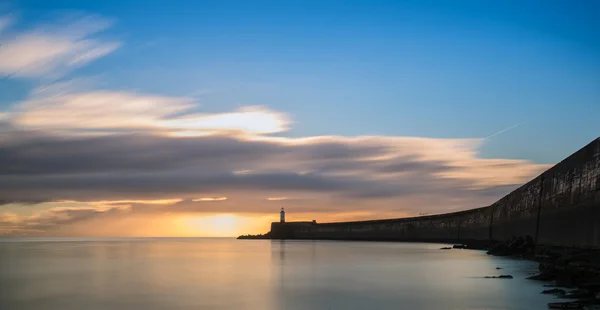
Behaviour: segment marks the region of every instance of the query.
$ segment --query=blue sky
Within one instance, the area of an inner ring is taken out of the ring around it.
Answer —
[[[17,11],[22,27],[50,19],[63,11],[80,11],[111,18],[116,24],[100,35],[125,42],[122,49],[75,72],[81,76],[100,76],[104,84],[114,88],[133,89],[171,95],[199,94],[203,111],[221,111],[245,105],[265,105],[291,114],[296,123],[287,135],[387,135],[460,138],[483,137],[516,124],[522,125],[492,139],[483,147],[481,156],[529,159],[544,163],[556,162],[597,136],[600,131],[600,50],[600,22],[594,15],[600,8],[597,1],[346,1],[17,1],[6,6]],[[1,79],[0,99],[5,106],[26,95],[32,82]]]

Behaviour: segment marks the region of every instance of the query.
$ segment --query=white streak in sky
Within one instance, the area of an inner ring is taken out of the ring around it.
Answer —
[[[522,123],[516,124],[501,130],[497,132],[487,136],[482,140],[488,140],[490,138],[501,134],[515,128],[525,123],[523,121]]]

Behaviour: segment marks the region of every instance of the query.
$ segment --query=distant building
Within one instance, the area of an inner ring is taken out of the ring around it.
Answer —
[[[283,223],[285,222],[285,212],[283,207],[282,206],[280,213],[280,222]]]

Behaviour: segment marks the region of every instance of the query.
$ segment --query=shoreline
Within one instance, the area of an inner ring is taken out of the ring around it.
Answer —
[[[537,274],[527,277],[526,280],[537,281],[542,285],[542,294],[556,295],[557,301],[548,304],[548,308],[561,309],[600,309],[600,250],[595,248],[582,248],[558,246],[545,246],[541,245],[533,247],[526,251],[511,252],[507,244],[514,244],[516,240],[509,240],[496,246],[485,253],[489,255],[511,258],[521,258],[539,263]],[[495,251],[499,247],[503,250]]]
[[[530,237],[512,238],[502,242],[487,241],[463,242],[456,243],[449,240],[442,241],[404,240],[353,238],[315,238],[311,239],[305,238],[272,238],[268,233],[263,235],[252,235],[238,236],[238,240],[284,240],[313,241],[355,241],[378,242],[412,242],[447,244],[452,246],[439,248],[442,250],[454,250],[461,249],[485,251],[486,255],[511,258],[521,258],[539,263],[537,273],[525,279],[540,282],[540,294],[549,294],[558,297],[555,302],[548,304],[549,308],[556,307],[560,309],[600,309],[600,249],[596,248],[535,245]]]

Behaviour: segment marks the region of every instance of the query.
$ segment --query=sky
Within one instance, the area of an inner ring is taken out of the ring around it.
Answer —
[[[266,232],[283,205],[290,220],[315,220],[319,222],[387,218],[451,212],[489,205],[594,139],[600,134],[600,3],[592,0],[566,1],[305,1],[0,1],[0,235],[17,236],[225,236]]]

